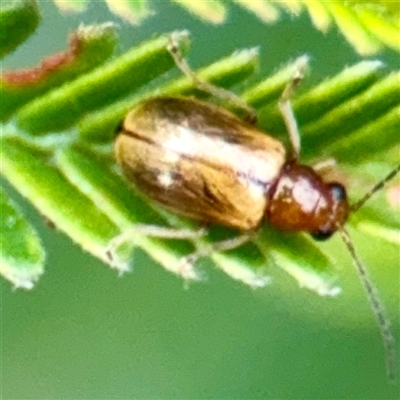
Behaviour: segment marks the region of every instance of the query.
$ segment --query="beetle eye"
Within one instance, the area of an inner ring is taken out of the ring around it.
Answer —
[[[345,201],[347,198],[346,190],[342,184],[335,182],[329,185],[330,188],[334,199],[338,201]]]
[[[332,231],[326,231],[320,230],[322,231],[316,231],[318,232],[311,233],[311,235],[314,239],[318,241],[322,241],[326,240],[330,238],[334,232]]]

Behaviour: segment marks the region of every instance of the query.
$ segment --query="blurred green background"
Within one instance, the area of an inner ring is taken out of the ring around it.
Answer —
[[[399,386],[389,384],[386,377],[382,343],[376,323],[345,248],[337,253],[337,266],[343,293],[335,299],[322,298],[301,288],[281,270],[271,265],[272,285],[255,291],[217,271],[206,259],[200,263],[208,275],[207,281],[185,288],[182,281],[166,272],[142,252],[134,253],[134,272],[121,277],[81,250],[60,233],[47,228],[36,212],[26,205],[26,211],[36,223],[48,252],[45,274],[32,292],[12,291],[9,282],[1,281],[2,316],[1,389],[3,399],[188,399],[192,398],[335,399],[399,399]],[[110,14],[102,2],[92,2],[86,14],[60,15],[51,2],[41,1],[43,21],[35,35],[4,61],[5,68],[33,65],[45,55],[66,48],[66,36],[81,23],[96,23],[112,20],[119,24],[120,52],[156,34],[178,29],[189,29],[193,40],[189,60],[194,67],[209,63],[240,48],[260,46],[262,71],[267,74],[283,63],[304,53],[311,55],[313,69],[305,85],[324,78],[361,59],[334,28],[326,36],[313,28],[306,13],[295,19],[284,13],[279,23],[269,26],[261,23],[254,16],[232,5],[227,22],[219,27],[205,24],[193,18],[180,8],[167,2],[152,2],[157,13],[138,27],[132,27]],[[374,246],[368,245],[368,238],[352,232],[356,246],[362,249],[362,255],[389,311],[397,340],[399,340],[399,248],[375,240]],[[392,68],[399,65],[399,56],[387,50],[378,56]],[[340,240],[335,238],[322,246],[337,246]],[[12,196],[24,205],[17,193]]]

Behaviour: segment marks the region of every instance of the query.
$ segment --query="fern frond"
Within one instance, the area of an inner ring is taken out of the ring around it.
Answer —
[[[112,146],[115,127],[130,109],[144,99],[157,95],[205,95],[193,86],[193,82],[186,77],[172,78],[162,76],[175,65],[166,48],[169,34],[159,36],[134,47],[121,56],[107,61],[116,45],[116,34],[112,23],[81,28],[72,36],[70,49],[45,59],[40,66],[24,70],[3,72],[1,91],[2,102],[1,173],[48,220],[94,256],[120,271],[128,270],[131,262],[130,249],[122,248],[118,259],[110,260],[105,253],[111,239],[135,223],[147,223],[187,228],[187,222],[151,205],[133,193],[127,182],[115,170]],[[397,131],[400,121],[400,91],[397,72],[387,73],[379,61],[365,61],[352,66],[299,94],[292,100],[303,134],[303,161],[312,161],[333,155],[341,164],[349,182],[357,182],[354,193],[359,193],[362,187],[377,180],[394,164],[398,162]],[[211,255],[217,266],[231,277],[254,287],[264,286],[269,281],[267,265],[273,261],[298,280],[300,284],[321,294],[332,295],[338,292],[332,254],[319,248],[305,236],[284,236],[265,227],[254,242],[232,252]],[[241,84],[255,72],[259,55],[255,48],[236,52],[200,69],[198,76],[224,88],[241,86],[243,99],[258,110],[260,127],[285,139],[285,128],[276,102],[293,72],[293,63],[289,62],[271,75],[249,86]],[[31,287],[43,269],[44,251],[30,223],[4,194],[2,198],[2,226],[7,227],[11,217],[22,227],[14,232],[4,228],[2,252],[2,274],[17,286]],[[397,243],[400,226],[395,209],[385,203],[382,198],[364,209],[354,220],[354,224],[367,235],[391,243]],[[166,269],[182,276],[179,259],[210,238],[188,242],[164,241],[138,235],[135,243]],[[276,2],[270,7],[284,8],[295,14],[299,13],[307,2]],[[184,53],[189,44],[188,32],[173,32]],[[372,172],[367,180],[360,181],[358,171],[369,168]],[[225,235],[223,230],[213,229],[210,237]],[[207,7],[226,7],[225,3],[213,1]],[[29,12],[33,13],[31,2],[22,2]],[[18,4],[13,19],[22,15]],[[9,15],[10,8],[2,9],[2,17]],[[200,279],[200,275],[193,271],[191,279]],[[322,15],[315,2],[313,12]],[[17,33],[15,43],[22,39]],[[18,264],[9,260],[21,260]]]

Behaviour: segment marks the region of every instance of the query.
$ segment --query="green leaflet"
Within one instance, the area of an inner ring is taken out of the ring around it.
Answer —
[[[32,0],[2,0],[0,11],[0,59],[13,51],[33,33],[39,24],[40,18],[39,10],[36,2]]]
[[[21,70],[2,71],[0,95],[2,100],[2,106],[0,110],[0,120],[5,122],[19,108],[31,100],[44,94],[50,90],[59,87],[65,82],[70,81],[100,65],[113,54],[117,39],[114,26],[109,23],[97,25],[81,26],[70,36],[70,48],[65,51],[57,53],[43,59],[40,65]]]
[[[264,227],[256,239],[257,243],[264,253],[270,256],[275,263],[290,275],[295,278],[299,285],[313,291],[322,296],[335,296],[340,293],[341,289],[337,284],[337,273],[331,260],[321,251],[316,242],[312,240],[309,236],[298,234],[299,235],[277,233],[270,229]]]
[[[117,227],[92,203],[71,186],[58,170],[49,164],[46,155],[39,152],[19,139],[3,137],[0,144],[0,155],[2,162],[2,172],[8,180],[21,194],[29,199],[41,213],[45,216],[59,229],[65,232],[79,244],[85,250],[104,261],[108,262],[105,253],[105,248],[108,243],[118,232]],[[115,266],[122,270],[128,267],[123,264]]]
[[[386,149],[390,148],[399,136],[400,118],[400,105],[396,105],[384,114],[366,124],[360,128],[352,132],[345,140],[340,138],[335,141],[330,147],[331,154],[336,158],[348,160],[348,163],[355,164],[367,159],[375,158],[374,155],[378,153],[382,154]],[[362,152],[355,152],[354,149],[362,149]]]
[[[397,71],[390,74],[348,100],[342,103],[314,121],[307,123],[302,130],[303,137],[303,141],[305,149],[304,154],[310,155],[318,153],[318,150],[328,146],[333,140],[342,140],[352,134],[356,129],[360,129],[368,124],[373,123],[381,116],[392,108],[400,103],[400,87],[398,84],[400,76],[400,72]],[[396,141],[398,135],[391,135],[392,143]],[[379,131],[375,131],[375,136],[379,137]],[[338,160],[346,161],[345,157]],[[362,148],[358,150],[361,152]]]
[[[45,253],[37,233],[21,213],[17,207],[2,189],[0,189],[0,215],[1,219],[0,240],[1,253],[0,270],[1,275],[12,283],[17,288],[31,289],[44,271]]]
[[[191,14],[199,18],[208,23],[217,24],[221,23],[225,20],[227,12],[226,8],[223,1],[219,0],[198,1],[196,2],[185,0],[171,0],[171,1],[180,5],[187,9]]]

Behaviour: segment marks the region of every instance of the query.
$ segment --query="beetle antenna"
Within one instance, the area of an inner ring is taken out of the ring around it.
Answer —
[[[395,168],[384,178],[380,181],[365,194],[360,200],[353,204],[350,208],[352,212],[356,212],[357,211],[364,205],[367,200],[373,196],[376,192],[380,190],[392,179],[400,172],[400,164]]]
[[[382,302],[379,297],[378,292],[372,282],[366,269],[360,260],[354,246],[348,233],[343,226],[339,226],[339,231],[342,238],[352,257],[354,264],[370,303],[373,311],[377,319],[385,350],[386,355],[387,373],[390,381],[395,381],[397,373],[396,360],[396,343],[391,329],[391,325],[385,309]]]

